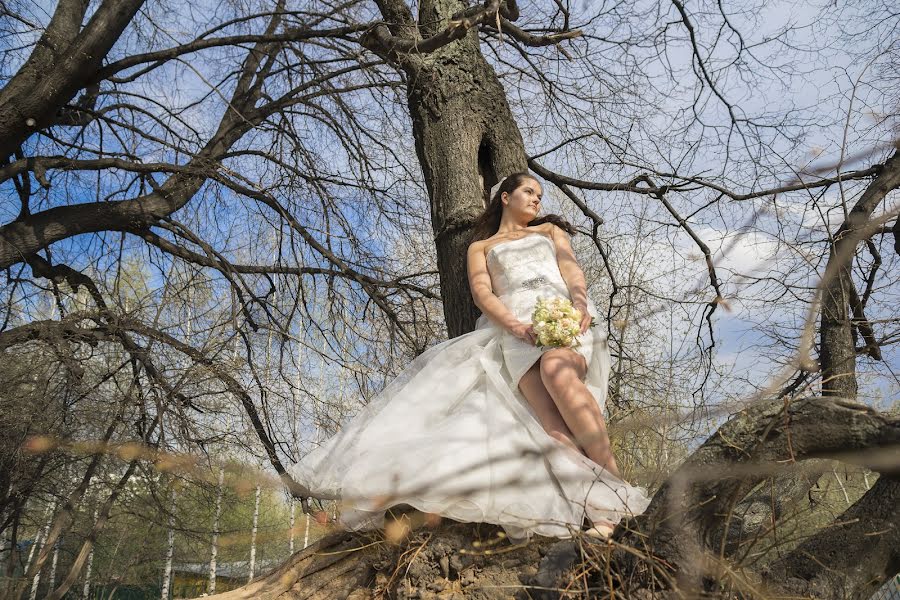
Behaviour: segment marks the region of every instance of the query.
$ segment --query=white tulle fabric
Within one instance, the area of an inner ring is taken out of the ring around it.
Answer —
[[[517,386],[519,379],[543,352],[503,330],[481,315],[474,331],[438,344],[417,357],[334,436],[321,444],[290,469],[295,480],[315,492],[337,495],[342,499],[339,523],[350,531],[383,527],[385,508],[400,503],[459,521],[498,523],[514,541],[537,535],[567,538],[581,528],[584,517],[618,522],[624,515],[642,513],[649,501],[643,489],[633,487],[605,471],[594,462],[547,435]],[[528,322],[537,297],[570,296],[557,264],[553,240],[536,233],[495,245],[488,251],[487,264],[494,292],[521,321]],[[582,346],[575,348],[587,358],[588,370],[585,383],[603,409],[611,361],[606,337],[597,326],[579,338]],[[594,305],[589,303],[589,313],[598,316]]]

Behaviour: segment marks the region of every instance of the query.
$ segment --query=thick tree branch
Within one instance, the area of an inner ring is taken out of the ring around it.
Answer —
[[[401,37],[413,36],[417,35],[416,22],[405,0],[375,0],[381,15],[388,24],[392,34]]]
[[[353,269],[345,270],[338,270],[312,266],[294,267],[279,264],[259,265],[233,264],[229,262],[227,267],[229,271],[242,274],[279,274],[300,276],[305,275],[323,275],[331,277],[343,277],[353,281],[360,282],[364,281],[372,286],[402,289],[420,294],[431,299],[440,300],[440,295],[420,286],[401,282],[397,279],[386,281],[373,278]],[[197,265],[213,268],[222,272],[223,267],[220,262],[208,256],[197,253],[176,244],[150,231],[144,230],[131,232],[151,244],[170,254]],[[412,276],[434,274],[433,273],[421,273]]]
[[[105,231],[120,231],[124,229],[148,227],[157,223],[159,219],[173,212],[185,204],[199,187],[200,182],[192,180],[182,182],[172,178],[169,186],[164,186],[158,191],[134,199],[112,202],[80,204],[54,207],[0,227],[0,268],[6,268],[24,261],[30,256],[58,241],[81,234]]]
[[[43,188],[49,188],[51,184],[47,177],[47,169],[56,169],[64,171],[99,171],[108,169],[147,174],[152,173],[180,173],[200,175],[208,172],[195,166],[166,163],[140,163],[118,158],[74,159],[63,156],[38,156],[21,158],[9,164],[0,167],[0,183],[21,174],[31,172]]]
[[[687,183],[691,183],[711,189],[735,201],[745,201],[794,191],[827,187],[839,181],[845,181],[870,178],[880,172],[884,166],[880,164],[862,170],[854,171],[827,178],[821,178],[808,182],[793,183],[752,192],[741,193],[702,178],[657,171],[643,167],[637,167],[644,171],[662,178],[680,180],[685,183],[664,186],[638,185],[641,181],[646,181],[641,174],[626,182],[603,183],[577,179],[551,171],[533,159],[529,159],[529,167],[542,177],[557,184],[563,184],[582,189],[602,191],[623,191],[642,194],[655,194],[673,191],[688,191]]]
[[[217,130],[208,142],[189,162],[182,172],[172,176],[152,193],[128,200],[55,207],[0,227],[0,269],[25,261],[37,251],[63,239],[85,233],[142,229],[154,225],[189,202],[207,179],[219,166],[216,158],[229,150],[235,142],[265,118],[265,112],[255,107],[262,93],[261,85],[249,87],[249,83],[236,90],[222,117]],[[260,52],[270,54],[270,50],[254,49],[245,60],[240,80],[249,82],[260,63]]]
[[[83,343],[94,345],[106,339],[106,336],[90,328],[82,327],[77,323],[84,318],[97,317],[94,313],[87,315],[79,313],[74,313],[59,321],[51,320],[37,320],[15,327],[0,332],[0,351],[5,350],[32,341],[40,340],[50,343],[61,341]]]
[[[287,28],[283,32],[226,36],[215,38],[202,38],[177,46],[157,51],[134,55],[115,61],[99,69],[92,78],[93,83],[108,80],[119,83],[133,80],[137,75],[142,75],[172,59],[213,48],[253,43],[272,44],[283,44],[296,43],[319,38],[341,38],[366,30],[370,27],[369,23],[336,28],[322,29]],[[115,77],[120,72],[139,65],[149,65],[137,73],[120,78]]]
[[[792,402],[779,400],[763,402],[744,409],[725,424],[687,459],[656,494],[646,512],[632,522],[633,533],[623,532],[625,541],[645,550],[671,569],[680,581],[700,589],[717,577],[715,561],[710,559],[723,553],[726,541],[723,537],[735,515],[735,508],[757,484],[766,478],[794,467],[795,461],[813,458],[834,458],[868,465],[878,471],[898,468],[896,458],[900,445],[900,419],[879,413],[864,405],[833,398],[809,398]]]
[[[577,38],[583,35],[582,30],[570,30],[560,31],[544,35],[535,35],[527,32],[517,26],[507,19],[501,17],[500,21],[501,25],[499,30],[496,25],[489,21],[484,24],[485,29],[496,32],[499,34],[506,33],[510,34],[512,38],[524,45],[530,47],[543,47],[553,45],[557,45],[564,40]],[[566,52],[564,48],[560,47],[560,51],[571,60],[571,56]]]
[[[882,475],[862,497],[835,520],[832,526],[823,528],[790,553],[769,566],[765,572],[764,581],[777,582],[779,589],[772,592],[831,600],[850,598],[869,599],[883,583],[900,572],[900,478],[895,475]]]
[[[109,51],[116,42],[142,5],[144,0],[105,0],[96,10],[83,30],[68,44],[54,52],[52,61],[41,59],[24,66],[0,92],[0,105],[4,108],[0,114],[0,156],[9,156],[35,131],[54,123],[60,107],[68,103],[97,70]],[[83,16],[87,3],[68,1],[59,4],[56,11],[66,13],[60,19],[71,23],[79,11]],[[71,31],[71,25],[59,28]]]
[[[394,62],[401,62],[406,55],[416,55],[429,54],[453,42],[464,38],[471,29],[496,18],[501,9],[501,0],[486,0],[483,6],[473,6],[458,12],[453,15],[444,29],[426,38],[422,39],[418,33],[409,37],[402,37],[393,33],[388,25],[383,23],[374,24],[360,39],[360,43],[378,55]]]

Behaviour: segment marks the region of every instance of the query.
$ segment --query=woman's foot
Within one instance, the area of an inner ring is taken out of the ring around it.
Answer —
[[[608,522],[600,521],[584,532],[584,535],[604,541],[609,539],[616,526]]]

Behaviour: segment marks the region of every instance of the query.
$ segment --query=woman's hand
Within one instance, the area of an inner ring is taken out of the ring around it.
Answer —
[[[536,337],[531,323],[524,323],[520,321],[507,329],[514,336],[533,345],[536,343]]]
[[[591,325],[592,317],[589,313],[587,305],[583,304],[579,304],[574,306],[581,313],[582,317],[580,321],[580,331],[579,335],[583,334],[589,329]]]

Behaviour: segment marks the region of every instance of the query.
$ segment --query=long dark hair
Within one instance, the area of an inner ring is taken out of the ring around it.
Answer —
[[[538,181],[536,177],[527,171],[513,173],[506,177],[493,197],[489,199],[489,203],[483,214],[476,220],[470,242],[485,239],[495,234],[500,226],[503,208],[501,197],[504,192],[511,193],[523,184],[528,179]],[[548,222],[552,222],[572,235],[577,232],[576,228],[561,216],[554,214],[548,214],[534,219],[527,224],[533,226]]]

